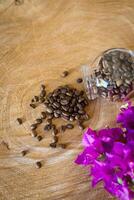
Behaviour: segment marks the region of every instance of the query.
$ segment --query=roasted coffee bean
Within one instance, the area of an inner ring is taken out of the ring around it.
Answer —
[[[49,144],[51,148],[56,148],[57,144],[55,143],[51,143]]]
[[[59,114],[55,112],[54,111],[54,116],[55,118],[59,118],[60,116],[60,114]]]
[[[28,150],[25,150],[21,151],[22,156],[25,156],[28,152]]]
[[[68,124],[67,123],[66,128],[71,129],[75,128],[74,127],[74,125],[72,124]]]
[[[81,118],[80,114],[76,114],[75,119],[78,120]]]
[[[51,142],[56,143],[58,142],[58,138],[55,134],[55,136],[53,136],[53,141]]]
[[[58,108],[60,107],[60,103],[56,102],[54,102],[53,105]]]
[[[45,90],[45,88],[46,88],[44,84],[41,84],[41,90]]]
[[[52,124],[51,127],[52,130],[56,129],[56,125],[54,124]]]
[[[89,120],[89,115],[87,114],[85,114],[80,117],[84,120]]]
[[[19,125],[21,125],[23,122],[21,118],[17,118],[16,120]]]
[[[46,119],[46,113],[45,112],[41,112],[41,119]]]
[[[71,92],[66,92],[66,95],[70,97],[74,96],[73,95],[73,92],[69,91]]]
[[[58,109],[58,110],[53,111],[59,115],[61,115],[62,111]]]
[[[64,77],[68,76],[69,72],[68,71],[64,71],[61,75],[61,77]]]
[[[41,135],[38,135],[37,137],[38,141],[41,141],[43,139]]]
[[[35,120],[37,124],[41,124],[42,123],[42,119],[40,118],[38,118]]]
[[[83,108],[83,106],[79,103],[78,102],[77,106],[79,110],[82,110]]]
[[[44,103],[45,99],[44,97],[40,97],[39,100],[40,103]]]
[[[75,119],[72,115],[69,119],[69,121],[74,121]]]
[[[62,110],[62,114],[63,116],[67,116],[68,117],[70,115],[69,112],[63,111]]]
[[[85,111],[83,110],[79,110],[78,112],[79,114],[84,115],[85,113]]]
[[[83,97],[79,97],[78,102],[80,103],[86,99]]]
[[[66,99],[60,101],[61,105],[66,105],[70,102]]]
[[[31,127],[30,125],[31,130],[35,130],[37,128],[37,124],[31,124]]]
[[[83,81],[83,79],[82,78],[78,78],[77,81],[77,83],[82,83]]]
[[[47,107],[46,111],[49,113],[53,113],[53,108],[51,107]]]
[[[67,106],[61,106],[62,110],[67,111],[68,111],[69,107]]]
[[[79,124],[79,128],[80,130],[84,130],[84,128],[83,124]]]
[[[34,101],[37,102],[39,101],[39,97],[38,96],[34,96]]]
[[[61,131],[64,132],[65,132],[66,128],[66,126],[64,125],[61,126]]]
[[[69,108],[68,111],[70,113],[74,112],[73,111],[73,108]]]
[[[36,130],[31,130],[31,135],[32,137],[36,137],[37,135],[37,134]]]
[[[46,124],[44,128],[44,130],[48,131],[51,130],[51,124]]]
[[[41,161],[37,161],[35,164],[36,168],[38,168],[38,169],[42,167],[42,165]]]
[[[52,135],[54,136],[58,134],[58,129],[54,128],[52,131]]]
[[[36,108],[36,105],[31,103],[30,106],[31,107],[34,109]]]

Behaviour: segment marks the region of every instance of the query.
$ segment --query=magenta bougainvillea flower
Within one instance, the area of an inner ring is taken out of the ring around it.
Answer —
[[[121,111],[117,117],[117,123],[121,124],[122,128],[108,128],[95,131],[89,128],[86,131],[83,136],[83,140],[82,141],[84,148],[83,152],[78,155],[75,161],[75,163],[89,167],[89,173],[92,178],[92,186],[94,187],[98,182],[103,181],[104,187],[111,194],[121,200],[129,200],[134,198],[134,107],[130,103],[126,108],[122,108]]]

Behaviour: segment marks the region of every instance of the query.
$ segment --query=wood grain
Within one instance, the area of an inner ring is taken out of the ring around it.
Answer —
[[[38,94],[40,84],[45,83],[47,87],[47,91],[50,91],[59,85],[66,84],[70,84],[75,86],[80,89],[84,87],[76,84],[76,78],[81,76],[80,68],[82,64],[90,63],[100,52],[108,48],[115,47],[122,47],[134,49],[134,0],[62,0],[26,0],[20,5],[15,5],[13,0],[1,0],[0,3],[0,99],[0,142],[4,141],[8,143],[10,150],[2,143],[0,146],[0,200],[96,200],[113,199],[110,195],[104,192],[101,185],[92,191],[86,169],[76,166],[73,162],[76,156],[82,149],[81,144],[82,133],[76,128],[73,130],[60,135],[60,141],[69,143],[67,150],[49,149],[50,134],[46,134],[44,140],[38,142],[30,136],[29,126],[43,108],[40,106],[35,110],[30,109],[29,102],[33,95]],[[90,103],[87,110],[92,117],[88,124],[93,128],[99,128],[107,124],[114,125],[117,112],[120,104],[111,103],[101,99]],[[43,167],[39,170],[34,167],[35,160],[43,160]],[[60,74],[66,69],[70,71],[70,75],[65,79],[60,78]],[[15,122],[17,117],[23,117],[25,121],[22,126],[18,126]],[[19,152],[27,147],[30,151],[26,157],[22,157]],[[42,126],[39,131],[42,132]],[[57,124],[61,123],[60,119]]]

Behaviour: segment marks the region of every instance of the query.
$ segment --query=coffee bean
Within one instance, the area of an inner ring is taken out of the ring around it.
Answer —
[[[69,72],[68,71],[64,71],[61,75],[63,77],[64,77],[68,76]]]
[[[55,118],[59,118],[60,116],[60,114],[59,114],[55,112],[54,111],[54,116]]]
[[[55,134],[55,136],[53,136],[53,143],[57,143],[58,142],[58,138]]]
[[[26,150],[22,150],[24,151],[21,151],[22,156],[24,156],[29,152]]]
[[[44,103],[45,99],[44,97],[40,97],[39,100],[40,103]]]
[[[54,136],[58,134],[58,129],[54,128],[52,131],[52,135]]]
[[[85,111],[83,110],[79,110],[78,112],[79,114],[84,115],[85,113]]]
[[[47,131],[51,130],[51,124],[46,124],[44,128],[45,131]]]
[[[83,97],[79,97],[78,102],[80,103],[86,99]]]
[[[46,111],[49,113],[53,113],[53,108],[51,107],[47,107]]]
[[[62,115],[62,119],[66,121],[70,120],[69,119],[69,116],[66,116]]]
[[[84,126],[81,124],[80,123],[79,128],[80,130],[84,130]]]
[[[32,137],[36,137],[37,136],[37,132],[35,130],[31,130],[31,135]]]
[[[38,141],[41,141],[43,139],[41,135],[38,135],[37,137]]]
[[[35,164],[36,168],[38,168],[38,169],[42,167],[42,163],[39,161],[38,160]]]
[[[72,113],[73,112],[73,108],[68,108],[70,109],[67,109],[69,113]]]
[[[66,105],[70,102],[69,101],[65,99],[60,101],[61,105]]]
[[[72,115],[69,119],[69,121],[74,121],[75,119]]]
[[[31,107],[34,109],[36,108],[36,105],[31,103],[30,106]]]
[[[55,110],[55,114],[56,113],[60,115],[61,115],[62,111],[58,109],[59,110]]]
[[[67,105],[65,106],[61,106],[62,110],[64,111],[68,111],[69,107]]]
[[[37,128],[37,124],[31,124],[31,127],[30,125],[31,130],[35,130]]]
[[[62,111],[62,115],[65,116],[69,117],[67,116],[69,116],[69,112],[65,111]]]
[[[67,123],[66,128],[71,129],[75,128],[74,127],[74,125],[72,124],[68,124]]]
[[[21,125],[23,122],[21,118],[17,118],[16,120],[19,125]]]
[[[34,96],[34,101],[37,102],[39,101],[39,97],[38,96]]]
[[[56,148],[57,144],[55,143],[51,143],[49,144],[51,148]]]
[[[83,79],[82,78],[78,78],[77,81],[77,83],[82,83],[83,81]]]
[[[37,124],[41,124],[42,123],[42,119],[41,118],[37,118],[36,121]]]
[[[58,108],[60,107],[60,103],[56,102],[54,102],[53,105]]]
[[[45,112],[41,112],[41,119],[46,119],[46,113]]]
[[[44,84],[41,84],[41,90],[45,90],[45,88],[46,88]]]

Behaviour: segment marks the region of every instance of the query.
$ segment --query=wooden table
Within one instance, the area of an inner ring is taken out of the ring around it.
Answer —
[[[58,149],[52,149],[48,146],[51,139],[50,134],[44,133],[45,138],[39,142],[30,136],[29,126],[44,108],[39,105],[35,110],[29,107],[30,99],[35,95],[39,93],[40,84],[45,83],[48,92],[60,85],[69,84],[79,89],[84,87],[76,83],[76,79],[81,76],[81,65],[89,63],[102,51],[108,48],[115,47],[124,47],[134,49],[134,0],[62,0],[25,0],[19,5],[15,5],[13,0],[0,0],[0,99],[0,178],[0,200],[84,200],[96,200],[113,199],[108,193],[104,192],[101,185],[92,190],[90,184],[87,170],[79,166],[75,166],[74,161],[75,157],[82,149],[81,142],[82,134],[78,128],[59,135],[60,142],[68,143],[68,147],[64,150]],[[120,104],[110,103],[102,99],[90,103],[87,109],[92,119],[86,124],[93,128],[99,128],[107,124],[111,125],[115,125],[115,118]],[[35,168],[35,163],[38,159],[43,161],[43,166],[40,170]],[[60,75],[65,69],[69,70],[70,74],[67,78],[61,78]],[[22,126],[16,124],[16,117],[21,117],[25,120]],[[23,158],[20,152],[24,149],[29,149],[29,153]],[[41,126],[39,132],[43,135],[43,126]],[[57,119],[57,124],[59,125],[64,122]],[[9,149],[7,147],[4,142],[8,143]]]

